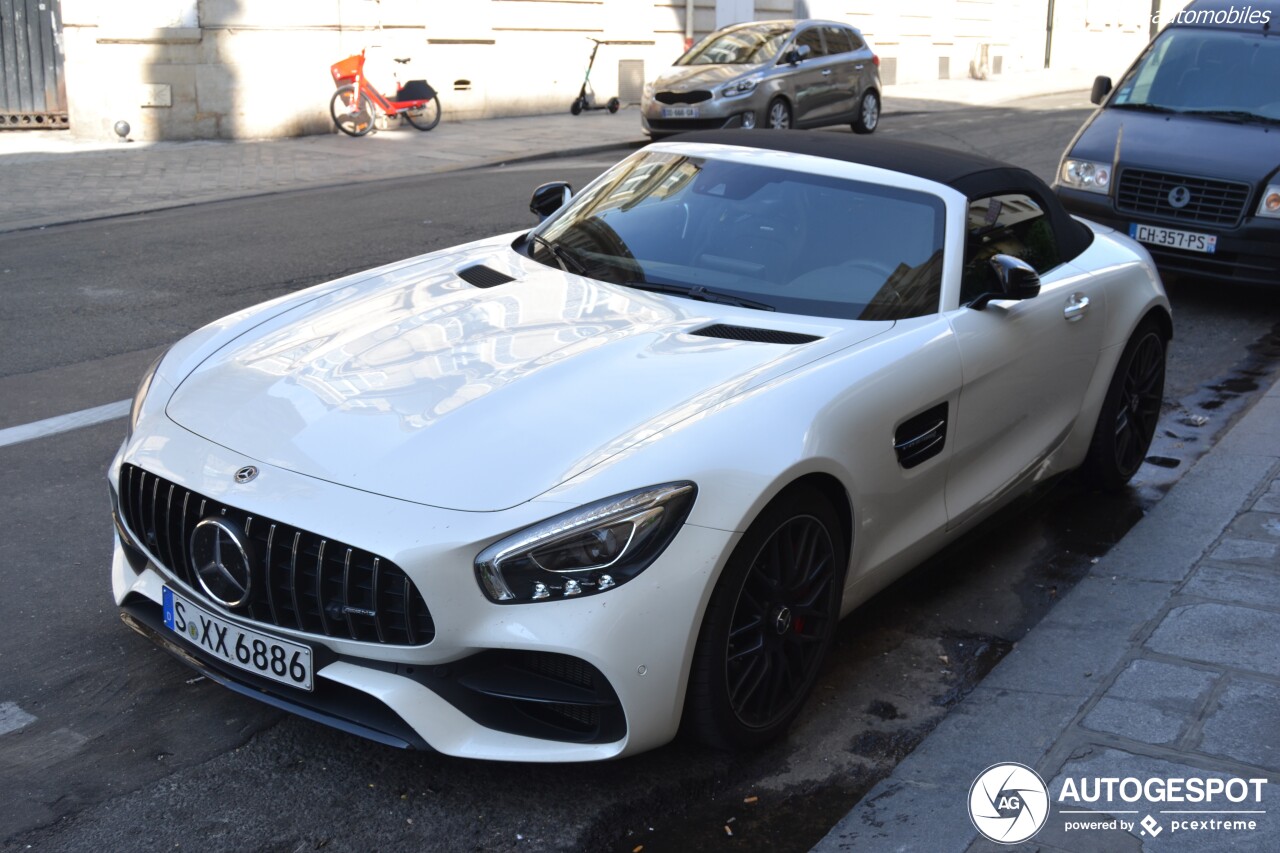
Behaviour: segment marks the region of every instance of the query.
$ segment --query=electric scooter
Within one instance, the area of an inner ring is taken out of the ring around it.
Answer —
[[[582,86],[578,95],[572,103],[570,109],[571,114],[578,115],[585,110],[595,110],[606,109],[612,114],[617,112],[621,105],[619,97],[612,97],[603,105],[597,104],[595,92],[590,83],[590,74],[593,67],[598,50],[600,45],[630,43],[626,42],[604,41],[588,37],[594,44]]]

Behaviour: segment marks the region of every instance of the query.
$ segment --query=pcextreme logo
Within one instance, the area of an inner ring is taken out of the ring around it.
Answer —
[[[1138,779],[1134,777],[1067,777],[1063,781],[1055,799],[1063,833],[1118,831],[1153,838],[1168,830],[1173,834],[1195,833],[1203,838],[1257,832],[1267,812],[1263,805],[1266,778],[1180,777]],[[1020,763],[1006,762],[990,766],[973,781],[968,798],[969,817],[977,830],[988,840],[1005,845],[1017,844],[1036,836],[1049,820],[1052,812],[1049,788],[1034,770]]]

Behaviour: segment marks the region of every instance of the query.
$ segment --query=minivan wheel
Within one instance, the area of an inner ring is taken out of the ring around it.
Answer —
[[[792,119],[791,108],[786,100],[780,97],[774,99],[770,104],[768,109],[766,127],[770,129],[790,129],[792,125]]]
[[[880,99],[875,91],[869,90],[861,97],[857,118],[852,124],[852,131],[859,134],[868,134],[873,132],[878,124],[880,113]]]

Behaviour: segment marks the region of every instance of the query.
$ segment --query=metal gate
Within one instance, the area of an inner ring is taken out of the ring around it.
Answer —
[[[64,128],[68,126],[67,105],[63,67],[60,10],[58,0],[0,0],[0,129]]]

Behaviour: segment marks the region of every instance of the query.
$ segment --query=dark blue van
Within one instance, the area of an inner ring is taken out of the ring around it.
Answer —
[[[1093,102],[1101,105],[1071,141],[1060,164],[1054,188],[1069,212],[1111,226],[1144,244],[1162,271],[1253,284],[1280,284],[1280,1],[1255,0],[1249,3],[1193,2],[1156,36],[1113,89],[1111,78],[1099,77],[1094,83]]]

